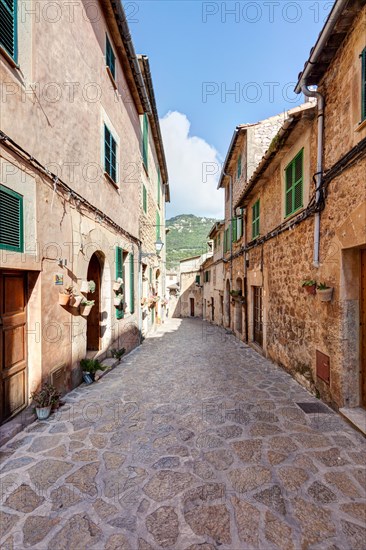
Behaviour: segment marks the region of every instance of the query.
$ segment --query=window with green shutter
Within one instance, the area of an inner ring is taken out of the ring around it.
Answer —
[[[115,60],[116,60],[114,52],[108,36],[106,34],[106,63],[107,67],[109,67],[111,74],[115,80]]]
[[[130,256],[130,312],[134,314],[135,308],[135,299],[134,278],[134,254],[131,253]]]
[[[303,205],[303,148],[294,158],[286,168],[285,171],[285,213],[287,217],[300,209]]]
[[[160,168],[158,168],[158,175],[157,192],[157,203],[160,208],[161,202],[161,175]]]
[[[232,221],[233,225],[232,237],[232,241],[235,242],[237,239],[237,220],[235,217]]]
[[[260,200],[258,199],[254,205],[252,207],[252,237],[253,239],[259,236],[260,232]]]
[[[362,65],[361,76],[361,87],[362,85],[361,92],[361,121],[366,120],[366,47],[365,47],[361,54],[361,61]]]
[[[0,0],[0,46],[4,48],[14,61],[17,62],[17,0]]]
[[[206,271],[205,271],[204,275],[204,279],[205,283],[211,282],[210,281],[210,271],[208,270]]]
[[[143,185],[143,209],[146,214],[147,212],[147,191],[145,185]]]
[[[111,132],[105,124],[104,126],[104,147],[105,145],[104,154],[104,161],[105,165],[104,167],[105,171],[114,182],[117,182],[117,145],[115,140]]]
[[[241,210],[241,216],[237,218],[237,240],[238,240],[242,237],[243,233],[243,223],[242,212],[242,208]]]
[[[220,246],[221,242],[221,237],[219,232],[218,237],[218,246]]]
[[[149,269],[149,282],[152,283],[153,275],[153,271],[151,267]]]
[[[148,117],[146,113],[143,116],[143,122],[142,151],[143,161],[146,171],[148,171],[148,132],[149,134]]]
[[[195,282],[196,284],[200,285],[200,275],[196,275]]]
[[[23,208],[23,197],[17,193],[1,185],[0,186],[0,249],[18,252],[23,252],[24,250]]]
[[[115,252],[115,272],[116,280],[120,278],[124,280],[124,275],[123,254],[123,249],[117,246]],[[124,309],[122,309],[116,308],[116,318],[121,320],[124,316]],[[124,288],[124,282],[123,284],[123,290]]]
[[[160,228],[160,216],[159,212],[156,212],[156,238],[157,242],[159,240],[161,235]]]
[[[241,155],[239,155],[237,161],[237,178],[238,180],[241,176],[242,172],[242,160]]]

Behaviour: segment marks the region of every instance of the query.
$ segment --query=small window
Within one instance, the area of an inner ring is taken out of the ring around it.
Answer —
[[[18,252],[24,252],[23,222],[23,197],[17,193],[1,185],[0,186],[0,249],[8,250]]]
[[[241,176],[242,172],[242,160],[241,155],[239,155],[237,161],[237,178],[238,180]]]
[[[361,121],[362,121],[366,120],[366,49],[365,47],[363,51],[361,54],[362,72],[361,70],[361,87],[362,85],[361,92]]]
[[[148,136],[149,132],[148,117],[146,113],[143,116],[143,128],[142,145],[142,149],[143,163],[145,167],[146,171],[148,171]]]
[[[17,8],[16,4],[17,0],[0,0],[0,45],[10,56],[17,63]]]
[[[285,169],[285,209],[286,217],[294,213],[303,206],[303,148],[295,157]]]
[[[232,240],[234,243],[237,239],[237,219],[235,218],[231,221],[233,221],[233,227],[232,236]]]
[[[218,246],[220,246],[221,242],[221,236],[219,232],[218,237]]]
[[[104,134],[105,147],[104,156],[105,164],[104,168],[109,177],[113,180],[113,182],[117,183],[117,146],[116,141],[113,136],[111,132],[105,124],[104,129]]]
[[[147,191],[145,185],[143,185],[143,209],[146,214],[147,212]]]
[[[260,200],[258,199],[254,205],[252,207],[252,237],[253,239],[259,236],[260,232]]]
[[[130,313],[133,314],[135,310],[135,288],[134,267],[134,254],[131,253],[130,256]]]
[[[242,208],[241,210],[241,216],[237,218],[237,240],[238,240],[242,237],[243,233],[243,223],[242,212]]]
[[[115,78],[115,57],[113,49],[109,39],[107,35],[106,36],[106,64],[109,69],[114,80]]]
[[[200,275],[196,275],[195,282],[196,284],[200,285]]]
[[[205,283],[211,282],[210,281],[210,272],[209,270],[204,272],[206,273],[204,274],[205,278],[204,281],[205,279]]]

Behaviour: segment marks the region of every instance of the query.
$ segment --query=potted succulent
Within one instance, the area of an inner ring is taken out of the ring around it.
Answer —
[[[125,354],[126,350],[125,348],[118,349],[114,348],[112,349],[111,350],[111,354],[113,358],[115,358],[119,360]]]
[[[302,287],[305,289],[307,293],[311,295],[315,295],[316,293],[316,286],[317,284],[315,280],[309,279],[311,280],[304,280],[302,283]]]
[[[67,286],[63,291],[59,293],[59,304],[64,306],[68,305],[69,302],[73,292],[73,287],[71,286]]]
[[[123,280],[122,278],[118,278],[113,284],[113,290],[118,293],[122,291]]]
[[[91,310],[95,303],[95,300],[88,300],[84,297],[85,298],[82,298],[80,306],[80,312],[82,316],[88,316]]]
[[[52,405],[59,403],[60,397],[59,393],[55,387],[47,383],[42,386],[40,390],[32,392],[30,396],[35,404],[35,408],[38,420],[44,420],[48,418],[51,412]]]
[[[333,292],[333,287],[330,287],[324,282],[317,285],[317,295],[319,296],[319,300],[322,302],[327,302],[331,301]]]
[[[88,280],[83,280],[80,287],[80,291],[83,293],[94,293],[96,288],[96,285],[94,281],[93,280],[87,281]]]
[[[97,359],[83,359],[80,361],[80,365],[82,369],[83,373],[83,377],[84,381],[88,384],[91,382],[87,379],[90,378],[92,382],[95,380],[95,375],[98,370],[103,371],[106,369]]]

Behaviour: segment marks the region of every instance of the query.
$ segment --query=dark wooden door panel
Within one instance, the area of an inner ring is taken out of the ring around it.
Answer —
[[[263,308],[262,287],[253,287],[253,338],[256,343],[262,347],[263,345]]]
[[[87,349],[98,351],[100,348],[100,299],[101,277],[101,267],[97,257],[94,253],[89,264],[87,277],[89,281],[92,280],[96,283],[95,292],[88,294],[88,300],[95,300],[95,304],[92,308],[87,319]]]
[[[361,401],[362,405],[366,408],[366,250],[361,250],[361,286],[360,291],[361,295],[360,306],[360,319],[361,339],[360,343],[361,349]]]
[[[0,413],[0,422],[6,420],[24,408],[27,403],[27,364],[26,319],[26,275],[22,272],[10,272],[2,271],[0,275],[0,394],[1,398]]]

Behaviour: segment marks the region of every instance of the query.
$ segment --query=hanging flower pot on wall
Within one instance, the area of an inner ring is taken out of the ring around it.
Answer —
[[[59,304],[64,306],[68,305],[68,304],[70,300],[70,296],[69,294],[59,293],[59,300],[58,298]]]
[[[78,308],[81,303],[83,297],[80,295],[72,295],[70,301],[70,306],[74,308]]]
[[[122,307],[123,303],[123,295],[118,295],[118,296],[114,298],[113,302],[115,307],[120,308]]]
[[[317,295],[320,301],[323,302],[330,302],[332,299],[333,291],[333,287],[329,287],[324,283],[322,283],[318,285],[317,290]]]
[[[316,281],[314,280],[306,280],[302,282],[302,286],[309,295],[315,295],[316,293]]]
[[[118,281],[113,282],[113,290],[116,292],[120,291],[123,284],[123,280],[120,278],[116,280]]]
[[[80,307],[80,312],[82,316],[87,316],[89,315],[91,310],[95,303],[94,299],[93,301],[83,300]]]
[[[81,292],[86,293],[91,293],[95,292],[96,285],[94,281],[90,280],[92,281],[83,280],[81,283],[80,290]]]

